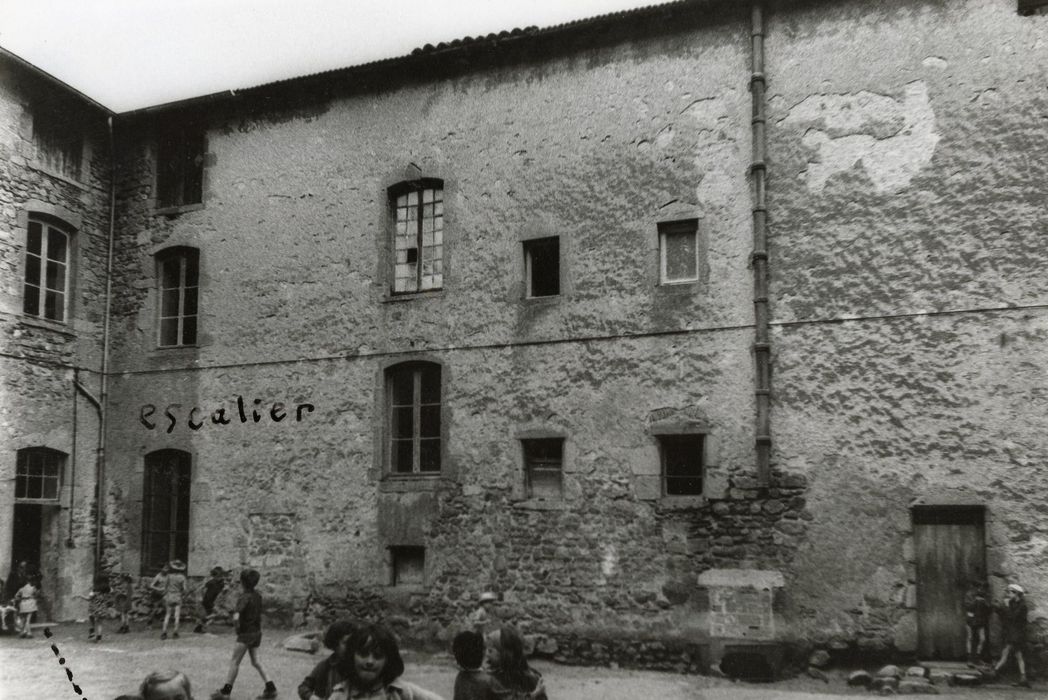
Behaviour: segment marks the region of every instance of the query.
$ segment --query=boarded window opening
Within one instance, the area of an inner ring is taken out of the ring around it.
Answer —
[[[525,267],[525,275],[527,283],[527,296],[531,298],[538,297],[555,296],[560,294],[560,270],[559,237],[554,237],[524,241]]]
[[[425,548],[421,546],[394,546],[390,547],[392,567],[392,585],[423,585],[425,579],[424,575],[425,567]]]

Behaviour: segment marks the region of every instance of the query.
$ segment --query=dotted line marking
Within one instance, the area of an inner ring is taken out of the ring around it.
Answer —
[[[67,660],[61,655],[58,647],[55,643],[51,643],[50,648],[58,660],[59,665],[64,668],[67,678],[76,694],[83,697],[87,700],[86,696],[84,696],[81,687],[74,683],[74,678],[73,673],[69,667],[65,665]],[[43,632],[46,639],[51,639],[53,635],[49,628],[45,627]]]

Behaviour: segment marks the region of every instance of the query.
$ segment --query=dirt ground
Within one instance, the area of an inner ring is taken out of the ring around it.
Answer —
[[[0,700],[57,700],[66,699],[109,700],[133,691],[148,672],[165,668],[184,670],[192,681],[195,700],[204,700],[223,683],[234,639],[226,627],[205,635],[184,632],[179,640],[160,641],[158,631],[139,630],[126,635],[106,634],[100,643],[88,642],[86,624],[63,624],[54,628],[50,640],[38,629],[34,639],[0,636]],[[831,673],[830,684],[804,677],[770,684],[747,684],[711,677],[632,670],[567,666],[541,661],[533,665],[542,672],[551,700],[688,700],[828,700],[879,696],[846,686],[843,672]],[[292,633],[282,630],[266,630],[262,648],[262,662],[285,700],[296,700],[296,685],[323,656],[284,650],[279,644]],[[449,655],[405,652],[406,671],[403,677],[451,699],[456,669]],[[943,700],[1027,700],[1045,696],[1045,684],[1035,684],[1034,691],[1004,687],[964,689],[941,688]],[[263,688],[257,672],[245,658],[233,694],[234,700],[253,699]],[[53,643],[73,676],[72,684],[52,648]],[[82,690],[77,696],[73,683]]]

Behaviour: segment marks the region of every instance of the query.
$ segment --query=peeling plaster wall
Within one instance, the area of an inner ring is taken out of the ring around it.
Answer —
[[[1014,579],[1028,589],[1038,637],[1045,635],[1048,610],[1045,485],[1048,331],[1045,267],[1043,187],[1047,170],[1038,157],[1046,105],[1042,83],[1048,17],[1019,17],[1013,1],[836,3],[773,15],[769,23],[769,189],[775,389],[773,423],[776,465],[808,475],[812,521],[787,580],[795,626],[804,635],[868,650],[915,649],[917,639],[914,557],[909,507],[913,501],[982,503],[987,507],[987,560],[995,597]]]
[[[141,488],[144,455],[167,446],[189,451],[193,457],[190,574],[201,574],[214,565],[256,565],[263,573],[263,593],[288,609],[380,613],[444,635],[486,587],[502,591],[506,613],[530,631],[668,636],[705,634],[694,577],[717,562],[782,565],[802,528],[803,485],[780,476],[781,486],[760,497],[753,485],[751,318],[749,251],[747,25],[740,20],[657,38],[637,38],[559,58],[472,69],[449,78],[300,105],[286,112],[211,111],[203,210],[155,217],[150,208],[153,147],[148,123],[129,126],[121,160],[120,255],[111,414],[112,473],[128,490],[124,544],[118,556],[130,570],[140,566]],[[407,484],[382,478],[383,369],[394,362],[420,358],[441,363],[446,441],[442,480]],[[446,262],[443,292],[407,301],[387,298],[386,187],[420,175],[444,179]],[[201,248],[201,347],[172,351],[155,350],[153,254],[175,243]],[[660,500],[659,457],[651,421],[694,423],[708,427],[709,495],[738,502],[694,501],[672,509]],[[658,286],[657,220],[697,217],[705,251],[700,284]],[[563,501],[526,499],[519,436],[549,430],[566,436]],[[523,301],[521,240],[540,235],[561,236],[563,294],[552,300]],[[252,401],[315,404],[302,421],[210,424],[193,433],[184,422],[190,407],[230,407],[238,395]],[[391,588],[387,547],[426,546],[426,585],[422,590]],[[279,563],[256,544],[266,512],[295,531],[274,535]],[[141,404],[156,404],[158,428],[147,431],[138,418]],[[162,407],[174,402],[180,419],[169,434]]]
[[[108,228],[109,160],[103,115],[66,96],[72,128],[83,128],[85,145],[79,182],[45,171],[38,160],[33,135],[33,114],[43,101],[62,97],[60,91],[6,57],[0,57],[0,354],[0,538],[0,577],[8,577],[15,531],[15,493],[18,449],[43,446],[67,454],[57,505],[40,505],[42,526],[40,570],[43,576],[44,614],[58,620],[83,614],[70,595],[89,590],[95,546],[94,497],[98,418],[93,406],[79,398],[76,439],[76,464],[73,460],[73,366],[81,367],[80,381],[98,396]],[[68,323],[50,323],[22,315],[27,221],[30,213],[56,216],[75,228],[71,249]]]

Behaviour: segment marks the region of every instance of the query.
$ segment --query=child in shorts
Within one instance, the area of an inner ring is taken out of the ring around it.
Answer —
[[[132,607],[134,587],[133,578],[130,573],[124,573],[120,575],[116,591],[115,601],[117,610],[120,615],[120,626],[117,631],[119,633],[126,633],[130,632],[129,625],[131,606]]]
[[[225,577],[226,573],[219,565],[210,570],[211,578],[203,584],[203,594],[201,600],[201,604],[204,612],[204,616],[195,627],[194,633],[204,633],[207,627],[213,620],[215,616],[215,603],[220,593],[225,589],[226,583]]]
[[[93,582],[91,591],[86,595],[76,595],[75,597],[88,601],[89,607],[89,631],[88,640],[100,641],[102,637],[102,620],[107,611],[107,604],[105,599],[110,590],[108,575],[103,572],[96,575]]]
[[[39,576],[32,576],[28,582],[18,590],[15,596],[15,602],[21,622],[21,629],[20,638],[32,638],[31,626],[33,617],[38,610],[37,601],[39,594],[39,586],[40,580]]]
[[[264,670],[259,657],[259,649],[261,641],[261,623],[262,603],[260,594],[256,590],[260,577],[259,573],[252,569],[244,569],[239,576],[242,592],[238,600],[234,620],[237,636],[225,686],[211,695],[211,700],[228,700],[238,673],[239,666],[245,654],[249,654],[251,662],[265,683],[264,691],[258,698],[264,700],[277,697],[277,689]]]

